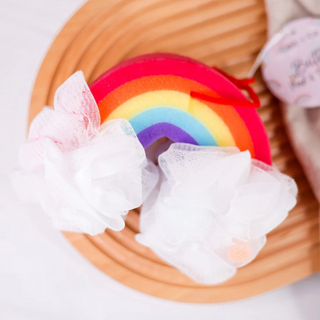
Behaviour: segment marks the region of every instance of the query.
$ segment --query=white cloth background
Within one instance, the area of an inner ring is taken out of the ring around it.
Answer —
[[[103,319],[223,319],[249,320],[253,319],[266,320],[315,320],[320,318],[320,273],[297,283],[245,301],[216,305],[199,305],[170,302],[147,296],[122,286],[96,269],[77,253],[58,231],[51,228],[50,220],[38,210],[28,215],[13,195],[6,176],[14,167],[18,145],[25,138],[27,113],[31,90],[40,62],[54,37],[65,22],[82,3],[82,0],[0,0],[0,140],[1,146],[0,173],[0,319],[46,320],[57,319],[61,320],[82,319],[94,320]]]

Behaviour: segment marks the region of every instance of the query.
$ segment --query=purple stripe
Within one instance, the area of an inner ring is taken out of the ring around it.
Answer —
[[[146,148],[161,137],[166,137],[175,142],[187,143],[195,145],[199,145],[198,144],[195,139],[186,132],[180,128],[172,124],[163,122],[162,123],[158,123],[151,126],[140,132],[137,136],[144,148]]]

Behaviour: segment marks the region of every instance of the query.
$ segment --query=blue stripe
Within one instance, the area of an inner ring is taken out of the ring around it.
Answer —
[[[184,111],[175,108],[167,107],[156,107],[144,111],[129,119],[129,123],[130,122],[137,135],[144,130],[149,127],[155,124],[163,122],[172,124],[180,128],[187,133],[196,140],[199,145],[206,146],[217,146],[216,141],[207,128],[198,120],[188,113]]]

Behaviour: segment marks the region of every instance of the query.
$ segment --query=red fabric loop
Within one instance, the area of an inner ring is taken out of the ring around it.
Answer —
[[[208,95],[193,91],[190,93],[191,97],[201,100],[207,101],[223,105],[244,106],[244,107],[259,108],[260,106],[260,101],[258,97],[249,84],[255,82],[254,78],[241,79],[237,79],[227,74],[221,70],[216,67],[212,68],[217,71],[225,77],[241,90],[245,90],[248,94],[252,101],[247,100],[247,101],[235,99],[231,99],[223,97],[213,97]]]

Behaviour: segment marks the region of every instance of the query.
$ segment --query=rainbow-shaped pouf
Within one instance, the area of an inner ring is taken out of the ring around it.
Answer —
[[[125,61],[117,65],[105,73],[90,86],[99,108],[102,122],[113,119],[122,118],[129,120],[140,141],[145,148],[161,137],[165,136],[175,142],[182,142],[207,146],[237,146],[241,151],[249,150],[252,157],[269,164],[271,160],[269,142],[264,126],[256,110],[252,108],[233,105],[222,105],[196,99],[191,97],[191,92],[197,92],[213,97],[227,97],[231,99],[243,101],[247,99],[237,87],[217,71],[201,63],[186,57],[170,54],[149,54]]]

